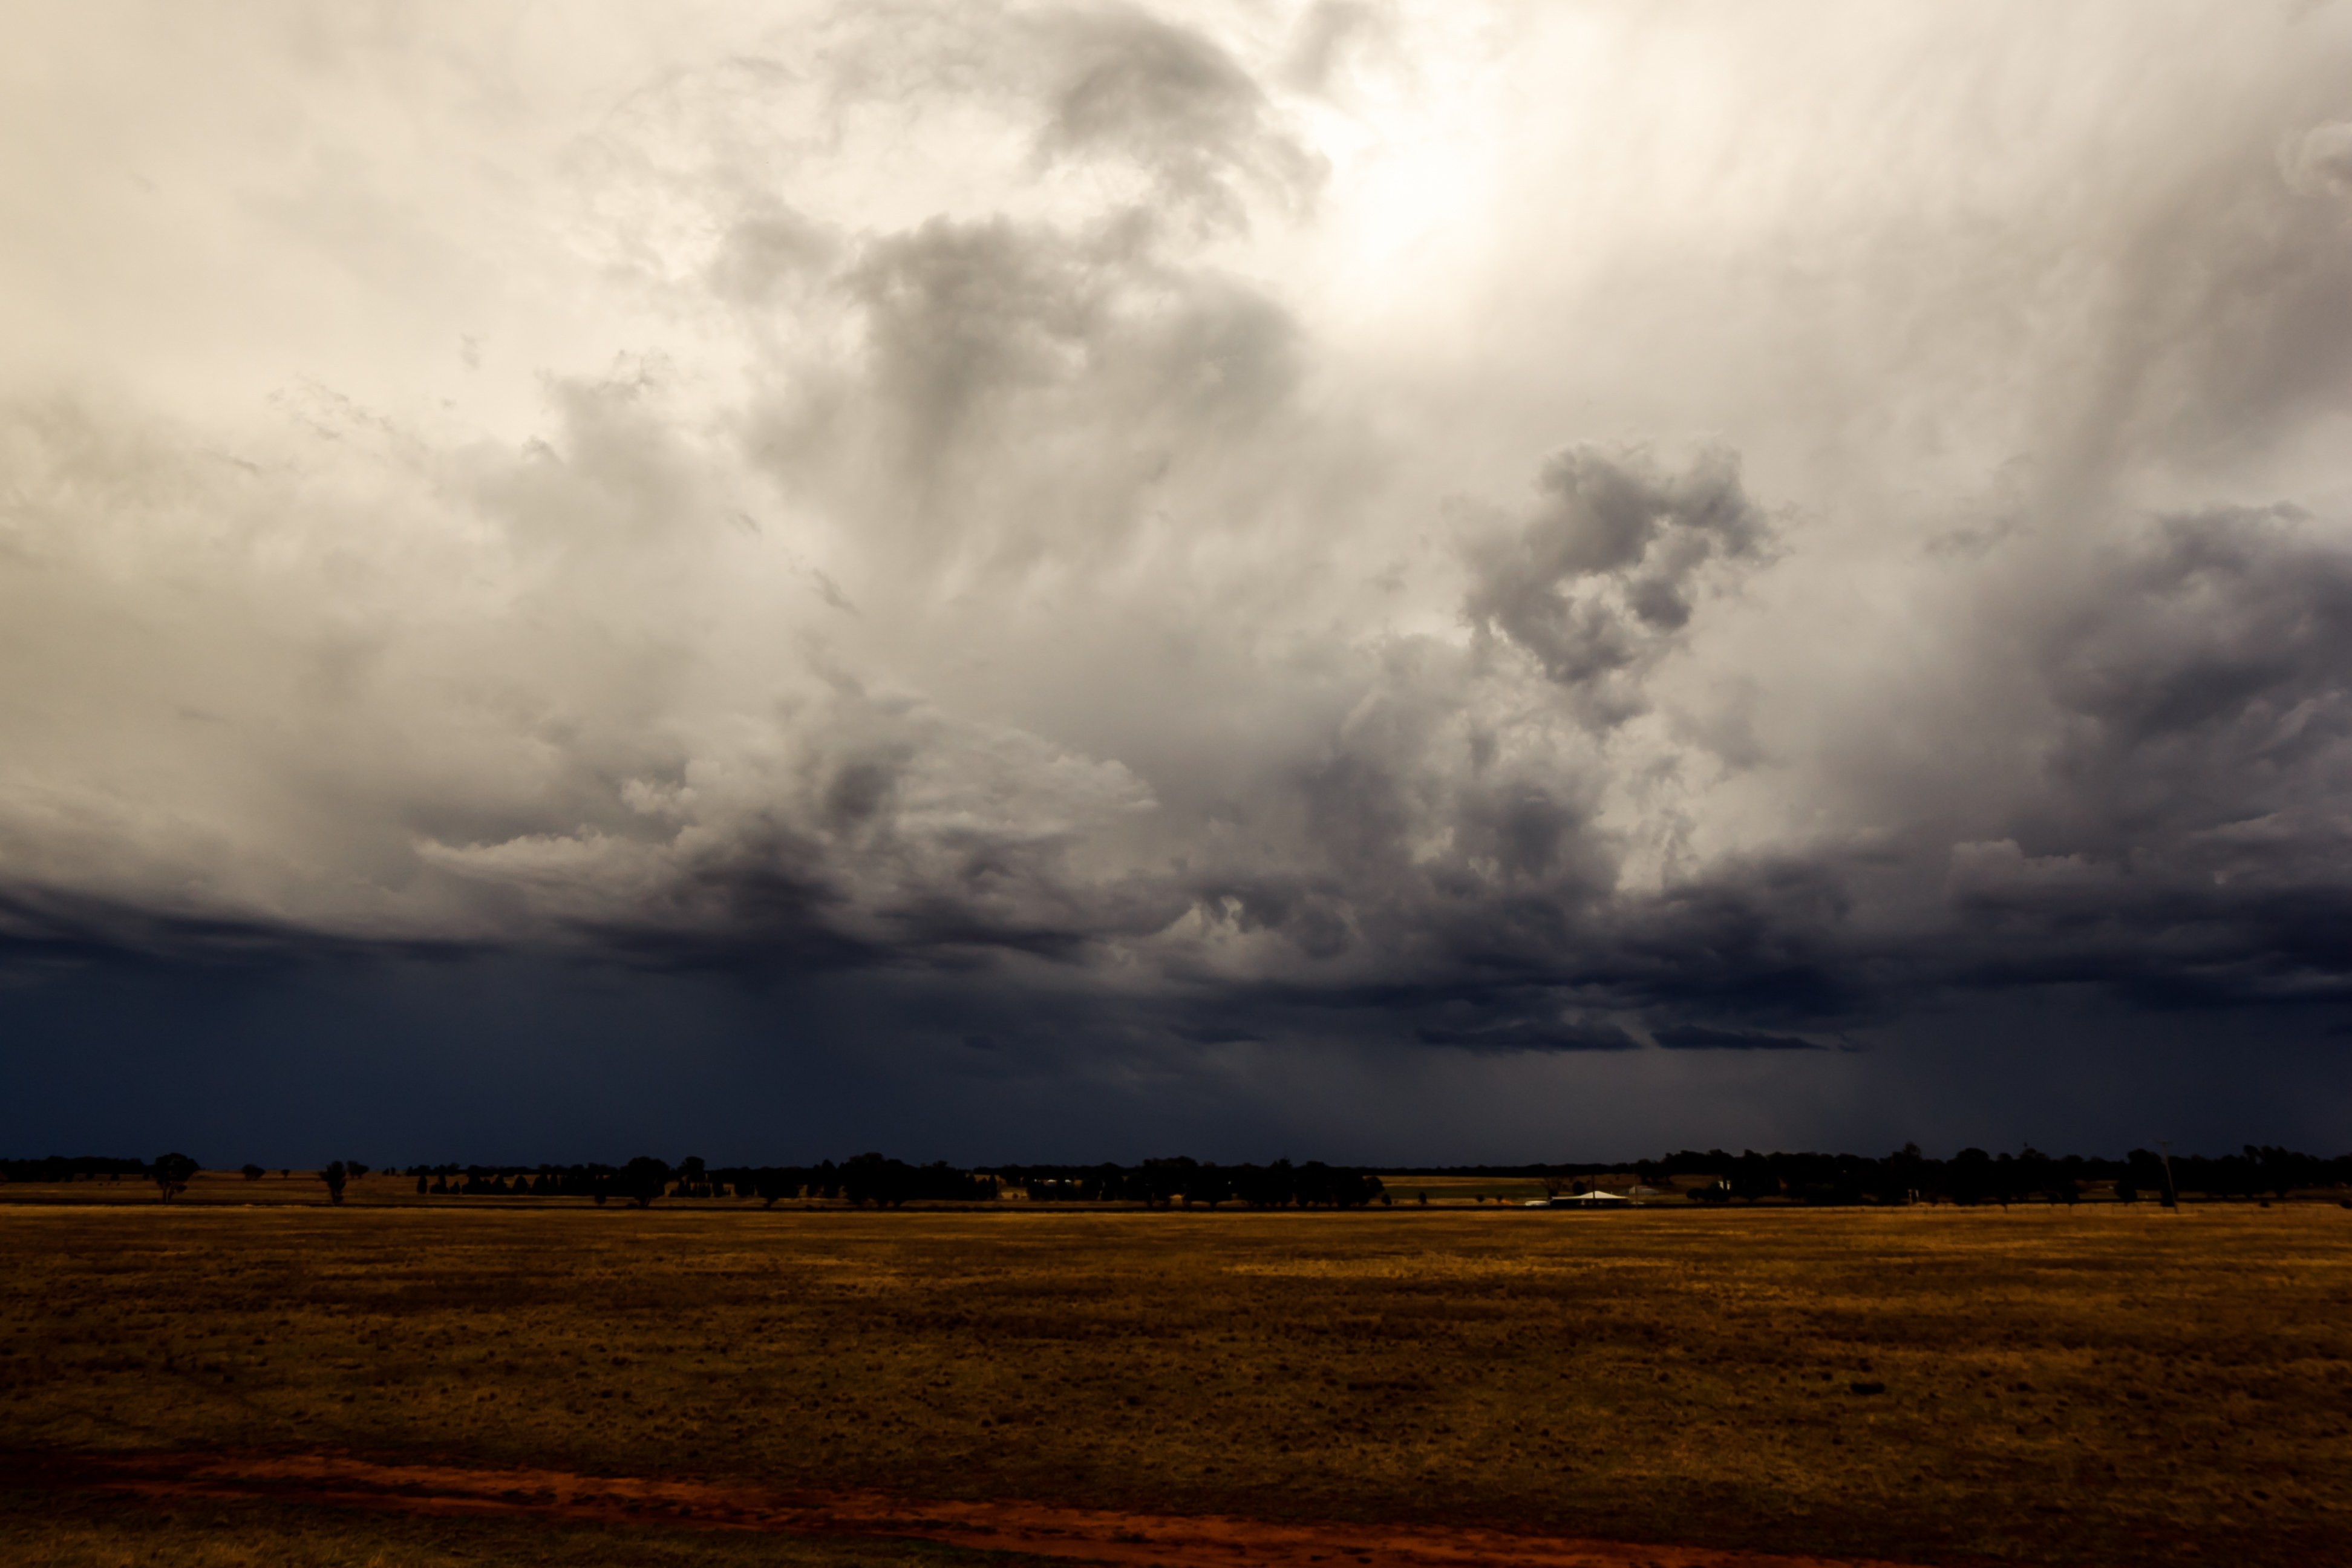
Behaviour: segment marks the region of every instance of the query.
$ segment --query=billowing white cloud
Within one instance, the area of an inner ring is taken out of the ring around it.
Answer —
[[[37,6],[0,106],[0,931],[21,963],[95,952],[431,946],[769,972],[896,964],[949,973],[1044,960],[1200,1039],[1252,1039],[1251,1016],[1374,1006],[1420,1044],[1496,1051],[1815,1047],[1945,989],[2084,983],[2235,997],[2336,995],[2352,963],[2324,934],[2352,900],[2345,842],[2352,648],[2352,220],[2343,204],[2351,22],[2335,6],[1594,5],[1534,7],[731,7],[370,13],[247,7],[201,26],[174,6]]]

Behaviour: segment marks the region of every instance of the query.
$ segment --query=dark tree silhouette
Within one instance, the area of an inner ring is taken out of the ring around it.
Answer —
[[[1202,1203],[1213,1209],[1222,1204],[1233,1200],[1234,1194],[1231,1173],[1214,1165],[1206,1165],[1192,1174],[1185,1190],[1187,1201]]]
[[[650,1156],[641,1155],[633,1159],[611,1179],[611,1191],[628,1199],[637,1207],[646,1207],[665,1192],[672,1172],[667,1163]]]
[[[2060,1177],[2050,1156],[2026,1144],[2018,1157],[2012,1169],[2013,1189],[2020,1197],[2039,1196],[2048,1203],[2059,1202]]]
[[[190,1180],[200,1167],[192,1157],[174,1152],[158,1157],[151,1165],[149,1173],[158,1186],[161,1201],[167,1202],[184,1192]]]
[[[343,1163],[339,1161],[330,1163],[320,1174],[321,1181],[328,1186],[331,1204],[340,1205],[343,1200],[348,1171]]]
[[[1880,1196],[1882,1204],[1908,1205],[1924,1184],[1924,1151],[1913,1141],[1884,1161]]]
[[[797,1195],[803,1183],[802,1173],[796,1170],[764,1168],[754,1173],[754,1188],[764,1207],[772,1207],[777,1201]]]
[[[247,1182],[259,1180],[267,1174],[266,1170],[257,1164],[248,1163],[241,1167],[241,1173]]]
[[[840,1173],[843,1195],[853,1204],[861,1206],[870,1204],[895,1207],[904,1202],[907,1169],[901,1162],[887,1158],[878,1152],[871,1152],[856,1155],[843,1163]]]
[[[1946,1169],[1946,1190],[1952,1202],[1960,1205],[1972,1205],[1989,1201],[1994,1191],[1994,1174],[1990,1156],[1981,1148],[1969,1147],[1958,1151]]]
[[[2252,1167],[2252,1188],[2271,1192],[2278,1200],[2284,1201],[2293,1188],[2315,1184],[2317,1160],[2280,1147],[2243,1145],[2245,1158]]]

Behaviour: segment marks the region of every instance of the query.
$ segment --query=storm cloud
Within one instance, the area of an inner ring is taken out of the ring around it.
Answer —
[[[37,5],[5,80],[0,469],[0,967],[19,998],[111,973],[319,976],[373,963],[504,964],[532,982],[820,988],[824,1054],[954,1051],[955,1071],[1058,1087],[1148,1082],[1260,1114],[1300,1062],[1355,1051],[1358,1113],[1437,1062],[1490,1071],[1710,1073],[1719,1103],[1801,1109],[1857,1059],[1895,1061],[1957,1017],[2092,1007],[2083,1060],[2123,1060],[2147,1019],[2269,1019],[2324,1029],[2352,999],[2352,15],[2340,5],[1596,4],[1547,7],[688,6],[662,27],[622,6],[369,15]]]

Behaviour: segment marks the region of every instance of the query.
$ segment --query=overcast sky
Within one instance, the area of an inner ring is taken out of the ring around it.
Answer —
[[[1525,1160],[1726,1147],[2347,1146],[2352,1058],[2352,6],[2277,0],[1302,5],[58,4],[18,5],[0,69],[0,1152],[191,1151],[205,1160],[914,1157]]]

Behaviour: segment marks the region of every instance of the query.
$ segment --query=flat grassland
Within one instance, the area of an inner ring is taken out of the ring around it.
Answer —
[[[0,1208],[0,1552],[11,1562],[457,1562],[515,1551],[512,1521],[409,1521],[261,1503],[93,1508],[27,1479],[57,1461],[225,1453],[719,1482],[771,1489],[1389,1527],[1457,1528],[1918,1563],[2305,1564],[2352,1561],[2352,1214],[2334,1206],[1696,1211],[1576,1215],[1486,1207],[1353,1213],[728,1210],[114,1205]],[[757,1538],[546,1526],[527,1540],[547,1561],[869,1563],[961,1559],[950,1548]]]

